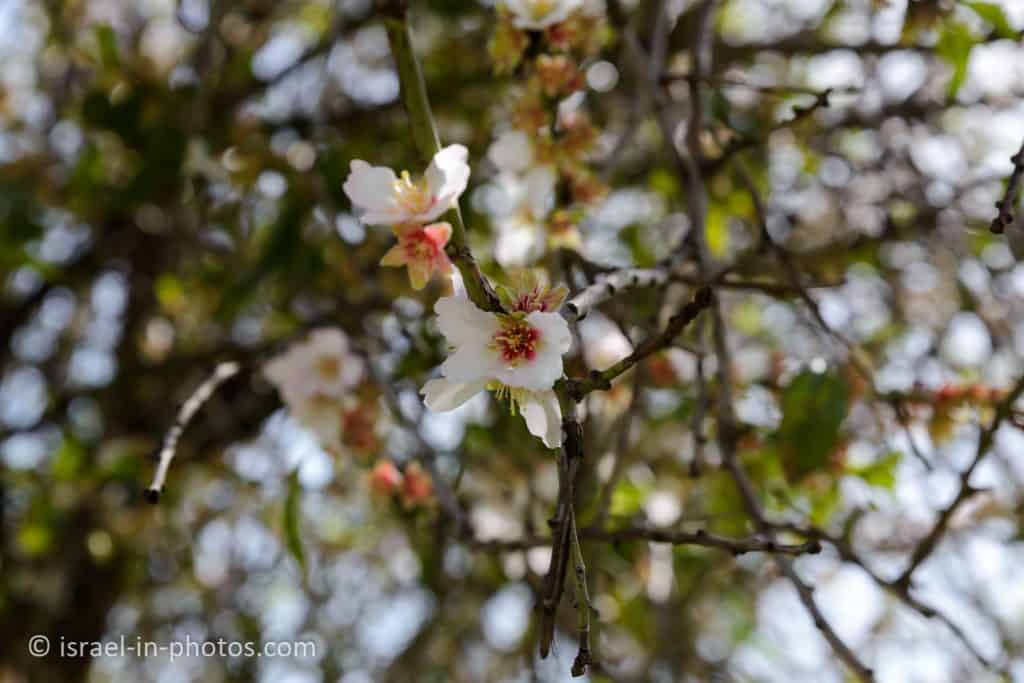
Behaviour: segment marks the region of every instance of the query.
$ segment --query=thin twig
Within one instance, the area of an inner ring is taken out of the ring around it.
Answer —
[[[239,372],[241,365],[236,362],[230,361],[218,364],[211,375],[202,383],[182,405],[173,424],[166,434],[158,458],[158,465],[151,485],[144,493],[145,500],[153,504],[158,503],[171,462],[175,456],[178,442],[182,434],[197,412],[211,397],[219,386]]]
[[[554,517],[549,521],[552,531],[552,555],[543,588],[541,602],[540,654],[543,659],[549,654],[554,635],[555,619],[563,591],[566,568],[571,550],[570,533],[575,491],[575,481],[583,456],[583,432],[577,416],[576,402],[559,395],[563,416],[563,445],[558,457],[559,490]]]
[[[671,318],[663,331],[649,337],[641,342],[630,355],[603,371],[594,371],[585,379],[562,380],[572,398],[577,401],[593,390],[601,389],[606,390],[610,388],[613,380],[646,358],[660,350],[669,346],[674,340],[709,304],[712,298],[711,290],[705,286],[696,291],[692,300],[687,303]]]
[[[731,537],[715,534],[702,529],[687,531],[646,526],[634,526],[614,529],[586,527],[578,531],[580,539],[586,541],[620,543],[635,541],[643,541],[669,544],[675,546],[693,546],[717,549],[735,556],[756,552],[794,556],[819,553],[821,549],[821,542],[817,537],[809,536],[807,541],[799,543],[783,543],[765,539],[761,536]],[[467,545],[477,550],[491,552],[511,552],[552,545],[553,538],[544,536],[527,536],[519,539],[482,541],[475,539],[466,539]]]
[[[1007,186],[1004,195],[996,204],[998,213],[990,225],[990,232],[1001,235],[1014,221],[1014,210],[1021,183],[1024,178],[1024,142],[1019,150],[1011,159],[1014,168],[1007,182]]]
[[[588,666],[592,665],[590,642],[590,616],[592,608],[587,583],[586,568],[577,531],[575,512],[570,508],[570,542],[574,566],[574,584],[576,607],[578,614],[578,625],[579,645],[577,655],[572,665],[571,672],[574,677],[584,676]]]
[[[918,544],[912,553],[907,567],[895,582],[899,585],[909,585],[914,572],[932,553],[941,539],[953,515],[966,500],[981,490],[969,484],[973,472],[990,449],[994,441],[995,435],[1002,423],[1007,420],[1012,412],[1014,404],[1024,391],[1024,376],[1022,376],[1007,395],[997,404],[995,416],[990,424],[981,433],[973,459],[966,469],[961,472],[959,490],[954,499],[940,512],[932,529]]]

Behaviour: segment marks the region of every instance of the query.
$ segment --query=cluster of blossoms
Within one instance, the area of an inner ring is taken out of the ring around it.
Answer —
[[[378,418],[377,399],[371,384],[365,383],[365,362],[352,352],[345,332],[335,328],[322,328],[313,331],[304,339],[291,345],[286,351],[267,362],[264,367],[264,375],[277,389],[292,415],[315,434],[326,451],[338,454],[342,449],[367,454],[376,450]]]
[[[463,145],[450,145],[437,153],[422,176],[414,179],[406,170],[399,176],[390,168],[371,165],[361,160],[353,160],[343,188],[355,208],[361,211],[361,219],[365,224],[390,226],[399,242],[383,256],[381,264],[387,266],[407,266],[413,288],[422,290],[434,272],[450,274],[452,266],[444,250],[453,230],[448,222],[434,222],[452,208],[466,188],[470,173],[467,162],[468,152]]]
[[[409,463],[402,472],[391,460],[379,460],[370,471],[368,478],[369,489],[375,495],[384,499],[398,499],[405,509],[430,506],[434,502],[432,481],[428,473],[416,462]]]
[[[572,341],[567,323],[557,312],[566,292],[563,287],[551,290],[535,285],[519,293],[502,292],[504,313],[481,311],[456,285],[456,294],[440,299],[435,306],[440,330],[454,350],[441,367],[442,377],[427,382],[423,390],[427,406],[436,411],[453,410],[481,391],[489,390],[509,400],[513,411],[522,414],[531,433],[541,438],[549,448],[561,445],[561,410],[553,386],[563,373],[562,355],[568,351]],[[447,223],[425,225],[453,207],[468,184],[467,148],[454,144],[437,152],[421,180],[413,180],[407,172],[398,177],[390,168],[373,166],[361,160],[353,160],[344,188],[366,224],[392,224],[400,241],[384,258],[384,265],[403,263],[408,266],[414,287],[421,287],[435,270],[447,275],[452,269],[443,248],[451,233]]]
[[[580,0],[505,0],[498,10],[498,25],[490,47],[497,71],[523,74],[508,117],[508,128],[492,145],[487,155],[499,172],[492,185],[499,190],[496,257],[503,266],[526,266],[536,261],[549,246],[578,247],[577,223],[585,207],[602,197],[606,190],[585,165],[598,133],[581,107],[585,80],[578,65],[600,50],[603,18]],[[522,414],[528,430],[551,449],[563,443],[561,407],[554,386],[563,374],[563,358],[573,342],[568,325],[558,312],[567,290],[532,284],[515,292],[500,288],[501,312],[484,311],[473,303],[453,276],[453,295],[441,298],[434,306],[439,328],[451,348],[438,377],[427,381],[422,390],[427,407],[440,412],[455,409],[480,392],[489,391],[509,403],[513,414]],[[454,276],[445,248],[452,236],[452,225],[439,219],[456,207],[469,181],[468,149],[456,144],[440,149],[420,176],[353,159],[343,188],[363,224],[391,227],[398,242],[382,257],[381,266],[406,266],[412,286],[421,290],[434,275]],[[266,364],[265,375],[278,388],[291,413],[314,432],[330,453],[352,450],[368,454],[377,451],[378,399],[364,384],[364,362],[350,351],[347,338],[339,329],[321,329]],[[379,460],[368,475],[371,489],[387,497],[398,496],[408,509],[432,499],[431,478],[414,462],[400,471],[392,461]]]
[[[584,209],[604,197],[606,188],[587,167],[586,160],[598,139],[598,132],[581,106],[586,81],[579,65],[601,49],[604,20],[600,7],[591,7],[581,0],[507,0],[498,7],[497,24],[489,49],[497,72],[522,74],[522,82],[515,90],[508,118],[508,127],[493,143],[488,155],[498,172],[493,181],[492,206],[496,234],[495,257],[505,267],[525,266],[536,262],[548,248],[578,248],[580,241],[577,225]],[[571,203],[556,210],[556,197],[571,199]]]

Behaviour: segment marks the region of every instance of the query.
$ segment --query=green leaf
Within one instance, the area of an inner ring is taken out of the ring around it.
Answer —
[[[639,512],[650,491],[650,486],[641,486],[628,481],[618,483],[612,494],[609,512],[613,517],[627,517]]]
[[[706,219],[706,242],[709,250],[714,257],[719,258],[725,256],[729,247],[729,231],[728,216],[722,208],[714,204],[709,207]]]
[[[108,24],[102,24],[95,27],[95,34],[99,50],[99,55],[103,66],[109,69],[115,69],[119,66],[120,62],[115,31]]]
[[[287,545],[289,550],[295,558],[301,568],[305,570],[306,566],[303,546],[299,526],[299,504],[301,492],[301,486],[298,480],[298,470],[296,469],[289,477],[287,494],[284,507],[283,526]]]
[[[657,261],[657,257],[650,249],[638,224],[632,224],[621,229],[618,234],[618,239],[628,247],[631,253],[635,265],[639,267],[651,267],[655,265]]]
[[[777,435],[780,456],[786,478],[793,484],[807,475],[822,468],[829,460],[839,440],[839,427],[847,414],[849,401],[849,388],[845,380],[833,374],[804,371],[793,380],[785,390],[782,397],[783,419]]]
[[[895,470],[904,455],[897,451],[891,451],[881,458],[867,465],[848,469],[849,473],[861,478],[870,485],[890,490],[894,488],[896,480]]]
[[[839,508],[840,500],[840,493],[838,482],[832,481],[828,487],[822,491],[816,493],[810,497],[810,519],[812,523],[817,526],[827,526],[832,517]]]
[[[1000,37],[1016,41],[1017,33],[1009,22],[1002,7],[995,3],[972,0],[966,0],[963,4],[968,7],[981,17],[984,21],[992,26],[995,31]]]
[[[955,21],[947,21],[943,28],[936,49],[937,54],[947,62],[954,71],[948,87],[947,93],[948,97],[953,98],[959,90],[966,76],[969,56],[974,44],[974,40],[968,28],[962,23]]]

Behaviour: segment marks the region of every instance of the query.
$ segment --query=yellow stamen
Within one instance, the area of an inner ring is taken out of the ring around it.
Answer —
[[[415,182],[408,171],[402,171],[400,178],[394,181],[394,190],[397,202],[410,213],[422,213],[428,211],[432,206],[434,201],[425,178]]]
[[[534,20],[541,20],[553,11],[557,3],[553,0],[532,0],[527,2],[531,15]]]

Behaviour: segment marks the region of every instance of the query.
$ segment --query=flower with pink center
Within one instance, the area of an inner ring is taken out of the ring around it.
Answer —
[[[365,224],[399,226],[429,224],[452,208],[467,187],[470,170],[467,163],[468,151],[464,146],[455,144],[444,148],[436,153],[422,177],[414,179],[406,170],[399,176],[390,168],[371,165],[362,160],[353,160],[350,165],[350,171],[343,188],[353,205],[362,212],[361,219]]]
[[[435,271],[444,274],[450,274],[452,265],[444,249],[451,235],[451,225],[445,222],[424,226],[403,226],[395,229],[399,242],[387,252],[381,261],[381,265],[395,267],[407,266],[411,283],[414,289],[422,289]]]
[[[428,381],[423,390],[426,405],[433,410],[445,411],[457,408],[481,391],[490,390],[511,400],[513,410],[522,414],[531,433],[541,438],[550,449],[560,446],[562,439],[560,406],[552,386],[563,374],[562,356],[571,347],[571,336],[567,323],[558,313],[537,311],[496,314],[480,310],[463,293],[439,299],[435,306],[440,329],[452,347],[452,352],[441,367],[442,377]]]

